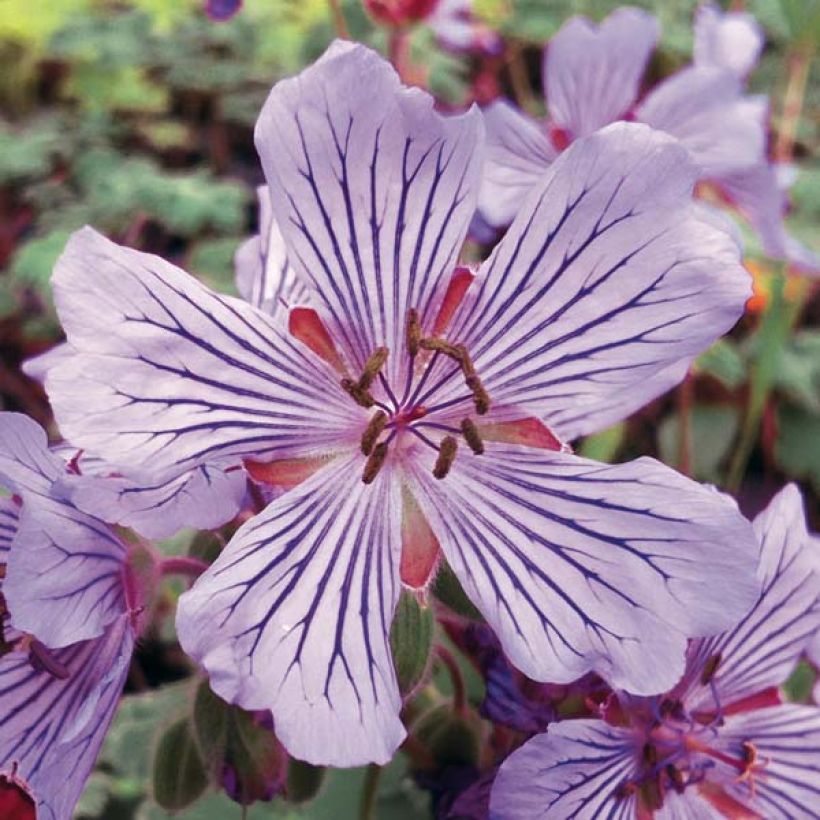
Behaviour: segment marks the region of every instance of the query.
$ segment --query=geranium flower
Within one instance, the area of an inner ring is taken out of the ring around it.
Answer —
[[[286,320],[212,291],[158,257],[122,248],[86,228],[72,237],[54,272],[55,299],[75,359],[48,372],[47,386],[62,432],[74,444],[112,464],[170,477],[218,457],[241,457],[256,480],[289,489],[240,529],[216,562],[180,600],[177,624],[182,647],[207,669],[214,690],[232,703],[273,712],[277,735],[293,756],[337,766],[388,760],[405,735],[387,635],[402,585],[424,590],[443,553],[517,667],[538,680],[569,681],[591,669],[643,693],[663,691],[682,674],[686,637],[724,630],[746,611],[756,591],[757,546],[749,527],[730,502],[649,459],[612,467],[574,456],[562,442],[619,417],[649,396],[657,374],[696,354],[732,325],[748,295],[748,280],[729,236],[698,218],[690,200],[695,171],[677,142],[644,126],[619,124],[572,147],[549,171],[494,254],[476,274],[454,266],[481,183],[481,115],[441,117],[425,92],[402,88],[392,67],[364,47],[337,42],[313,67],[273,88],[257,126],[257,141],[287,257],[310,294],[310,306],[291,306]]]
[[[2,638],[0,648],[0,813],[4,817],[35,818],[54,820],[69,820],[95,761],[125,683],[135,637],[140,604],[138,577],[127,564],[126,546],[103,523],[83,513],[54,491],[65,471],[65,464],[48,449],[44,432],[29,418],[13,413],[1,413],[0,418],[0,485],[14,494],[0,499],[0,559],[5,577],[2,587]]]
[[[699,169],[698,178],[717,187],[719,194],[747,217],[759,235],[765,251],[771,256],[785,258],[806,271],[820,269],[820,261],[787,234],[782,220],[788,206],[774,167],[766,159],[767,98],[744,94],[744,78],[756,62],[762,43],[761,33],[747,14],[722,13],[710,5],[699,10],[695,28],[695,64],[678,71],[639,100],[641,81],[647,63],[661,32],[654,16],[630,7],[618,9],[597,26],[581,16],[567,21],[546,47],[543,66],[544,84],[549,120],[543,123],[531,119],[507,102],[499,101],[485,109],[488,134],[488,161],[479,205],[482,216],[493,226],[508,225],[527,191],[540,180],[544,170],[569,143],[619,119],[638,120],[675,136],[689,149]]]
[[[681,682],[665,696],[646,699],[621,694],[605,710],[606,720],[580,720],[557,723],[522,746],[504,762],[493,787],[490,817],[505,820],[578,817],[665,818],[814,818],[820,799],[820,708],[780,702],[779,690],[807,645],[820,628],[820,576],[816,570],[817,541],[807,534],[801,499],[795,486],[788,486],[753,522],[762,546],[761,561],[762,591],[756,604],[735,628],[715,637],[691,642],[686,672]]]

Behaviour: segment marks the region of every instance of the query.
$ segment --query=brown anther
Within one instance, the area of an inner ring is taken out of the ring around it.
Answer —
[[[361,452],[365,455],[370,455],[388,420],[387,414],[380,410],[372,416],[361,437]]]
[[[672,764],[668,764],[665,768],[665,772],[670,782],[677,793],[682,794],[685,787],[685,780],[682,772]]]
[[[438,456],[433,470],[433,474],[436,479],[443,479],[448,473],[454,461],[457,450],[457,440],[451,436],[445,436],[440,443]]]
[[[388,357],[389,352],[386,347],[379,347],[373,352],[364,365],[363,371],[358,383],[358,386],[364,390],[369,388],[382,368]]]
[[[720,652],[718,652],[709,657],[704,666],[701,674],[700,681],[702,685],[706,685],[711,682],[722,660],[722,656]]]
[[[366,463],[363,471],[362,478],[363,483],[368,484],[372,483],[380,470],[385,460],[388,450],[388,446],[386,442],[380,442],[375,446]]]
[[[643,748],[642,753],[644,761],[649,765],[653,766],[657,763],[658,757],[657,749],[652,743],[646,743]]]
[[[480,415],[485,415],[488,411],[490,407],[490,398],[479,377],[474,375],[467,376],[465,380],[467,387],[471,390],[476,411]]]
[[[442,339],[436,338],[421,338],[419,342],[420,347],[426,350],[440,352],[449,357],[461,363],[461,350],[460,346],[454,345]]]
[[[349,394],[357,404],[367,409],[371,408],[375,402],[372,396],[366,388],[362,388],[360,384],[349,378],[343,378],[340,383],[343,390]]]
[[[457,357],[461,365],[462,371],[465,377],[475,376],[476,372],[467,348],[462,344],[456,345],[457,353]]]
[[[757,762],[758,756],[757,749],[751,741],[744,741],[741,743],[742,755],[744,764],[749,768]]]
[[[0,564],[0,580],[5,579],[6,575],[6,564]]]
[[[408,310],[406,329],[406,344],[408,352],[411,357],[415,357],[418,353],[422,336],[422,332],[418,312],[414,307]]]
[[[464,418],[460,424],[461,431],[469,447],[476,455],[480,455],[484,453],[484,445],[476,426],[470,418]]]

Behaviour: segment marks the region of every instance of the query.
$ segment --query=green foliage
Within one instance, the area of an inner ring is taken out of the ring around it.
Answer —
[[[483,616],[468,598],[455,574],[446,562],[442,560],[435,578],[431,586],[431,591],[436,598],[456,613],[472,620],[483,620]]]
[[[626,434],[626,426],[623,422],[612,426],[600,432],[586,437],[582,440],[578,453],[584,457],[604,462],[613,462],[624,442]]]
[[[411,592],[403,591],[396,609],[390,633],[390,640],[394,664],[400,690],[405,695],[413,691],[423,678],[428,667],[435,625],[432,608],[426,606],[422,607]]]
[[[804,479],[810,482],[816,492],[820,494],[820,416],[790,404],[786,404],[778,409],[777,417],[779,434],[776,443],[775,454],[778,464],[788,476],[797,479]]]
[[[158,804],[169,811],[177,811],[186,807],[192,803],[204,792],[208,782],[206,772],[195,741],[192,727],[188,718],[184,718],[175,722],[165,731],[160,739],[154,759],[153,795]]]

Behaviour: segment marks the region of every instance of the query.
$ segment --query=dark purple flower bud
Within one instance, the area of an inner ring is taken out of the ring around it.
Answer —
[[[240,11],[242,4],[242,0],[206,0],[204,11],[213,20],[217,22],[224,22],[230,19]]]

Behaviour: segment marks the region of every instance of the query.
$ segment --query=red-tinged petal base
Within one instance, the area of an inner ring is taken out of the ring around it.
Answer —
[[[702,797],[710,803],[721,815],[729,820],[763,820],[763,816],[749,808],[727,794],[718,786],[707,781],[699,785],[698,790]]]
[[[246,459],[244,463],[245,469],[254,481],[274,487],[284,489],[290,489],[300,484],[328,462],[328,458],[324,455],[323,456],[309,457],[279,460],[267,463]]]
[[[400,566],[401,581],[407,586],[414,589],[424,588],[430,579],[440,557],[440,545],[425,516],[419,507],[417,502],[407,487],[402,487],[402,546]]]
[[[769,688],[729,704],[723,707],[722,712],[723,716],[727,716],[769,707],[774,706],[781,705],[783,701],[779,687],[769,687]]]
[[[330,335],[318,314],[313,308],[297,307],[290,310],[289,317],[289,332],[340,373],[346,375],[347,371]]]
[[[28,791],[24,783],[12,776],[0,775],[0,817],[4,820],[36,820],[36,806],[33,798]]]
[[[543,422],[534,417],[528,417],[515,420],[476,425],[482,440],[514,444],[560,452],[565,448],[562,443]]]
[[[447,328],[475,277],[473,273],[466,267],[457,267],[454,272],[449,283],[437,315],[432,331],[434,337],[441,336]]]

